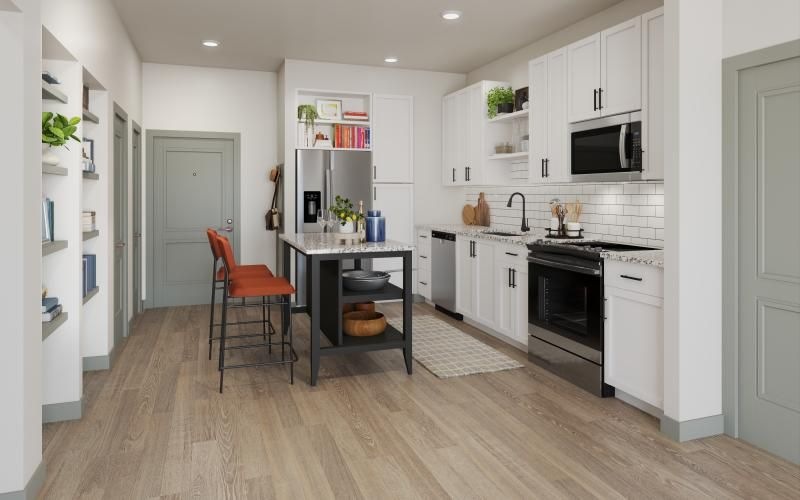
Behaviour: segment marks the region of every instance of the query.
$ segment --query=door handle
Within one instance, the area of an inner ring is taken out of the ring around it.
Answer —
[[[593,110],[596,111],[598,110],[597,103],[597,96],[598,92],[597,89],[594,89],[593,91],[594,95],[593,106]]]
[[[124,242],[115,242],[115,248],[119,248],[118,249],[126,247],[126,243]]]
[[[229,226],[224,226],[226,227],[222,227],[215,229],[219,232],[226,232],[230,233],[234,231],[233,227]]]
[[[625,146],[627,133],[627,124],[623,124],[620,128],[620,134],[619,138],[618,151],[620,166],[622,169],[626,169],[630,168],[626,155],[626,150]]]
[[[138,232],[136,234],[135,232],[133,236],[137,238],[141,238],[142,234]]]

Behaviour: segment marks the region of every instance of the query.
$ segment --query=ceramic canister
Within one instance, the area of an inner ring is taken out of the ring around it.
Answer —
[[[366,219],[366,234],[367,242],[381,242],[385,241],[385,217],[381,216],[381,212],[377,210],[369,210]]]

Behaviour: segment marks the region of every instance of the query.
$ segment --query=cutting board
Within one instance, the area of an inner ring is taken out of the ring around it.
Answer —
[[[485,194],[481,192],[478,199],[478,203],[475,210],[476,214],[475,218],[476,220],[475,224],[482,226],[490,226],[490,208],[485,198]]]
[[[476,218],[475,207],[469,204],[468,204],[463,207],[462,212],[462,220],[465,225],[472,225],[476,223]]]

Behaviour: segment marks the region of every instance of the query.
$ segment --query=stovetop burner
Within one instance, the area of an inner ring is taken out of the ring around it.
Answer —
[[[537,252],[557,253],[577,256],[581,255],[585,255],[586,257],[599,259],[599,253],[606,251],[632,251],[655,250],[655,248],[614,242],[592,241],[554,241],[538,240],[527,245],[530,251]]]

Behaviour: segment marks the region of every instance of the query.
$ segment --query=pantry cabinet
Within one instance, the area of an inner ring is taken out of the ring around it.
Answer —
[[[561,49],[529,62],[529,93],[531,104],[530,128],[531,146],[529,169],[529,180],[533,183],[560,182],[569,181],[569,171],[567,149],[566,95],[565,88],[567,58],[565,49]]]
[[[373,169],[373,181],[377,183],[413,183],[413,96],[382,95],[376,94],[373,98],[373,130],[375,130],[372,147]]]
[[[626,393],[659,409],[663,409],[663,270],[655,267],[638,264],[610,261],[606,263],[604,345],[604,370],[605,382]]]
[[[649,180],[660,180],[664,178],[664,25],[663,7],[642,16],[642,51],[643,55],[642,88],[642,147],[643,177]]]
[[[567,46],[568,69],[567,74],[568,102],[568,119],[570,123],[642,109],[642,101],[642,65],[641,17],[637,17]]]

